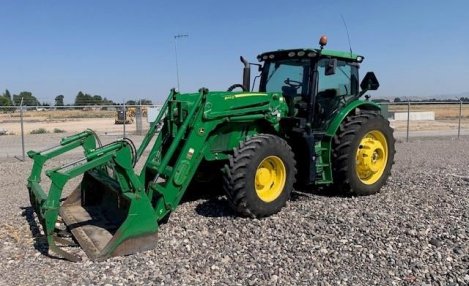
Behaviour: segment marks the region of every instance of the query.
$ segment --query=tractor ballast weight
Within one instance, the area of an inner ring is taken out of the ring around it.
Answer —
[[[363,58],[354,54],[321,49],[286,50],[264,53],[258,57],[262,64],[259,92],[250,92],[250,63],[244,59],[243,84],[233,85],[244,90],[240,92],[210,92],[204,87],[197,93],[181,94],[173,89],[137,150],[130,139],[125,138],[103,146],[94,132],[89,130],[62,139],[59,145],[39,152],[30,151],[27,155],[34,160],[33,169],[28,181],[28,186],[31,203],[41,223],[51,252],[72,261],[80,260],[78,256],[63,249],[74,243],[60,234],[69,231],[91,260],[100,260],[154,248],[159,225],[175,210],[189,185],[202,170],[199,165],[219,161],[223,167],[208,172],[221,172],[227,197],[234,209],[241,215],[253,217],[264,217],[278,212],[289,199],[294,184],[323,186],[359,195],[376,193],[386,181],[392,165],[394,153],[394,140],[389,123],[379,115],[380,107],[370,101],[358,99],[367,89],[377,89],[378,82],[372,73],[367,74],[362,82],[362,91],[358,91],[358,65]],[[44,172],[51,180],[50,190],[46,193],[40,183],[45,162],[75,148],[83,148],[84,158]],[[339,79],[351,81],[344,89],[341,83],[325,89],[321,85],[322,76],[340,75],[345,72],[351,75]],[[83,175],[81,182],[69,196],[63,197],[63,188],[71,179]],[[134,168],[146,149],[148,154],[141,170],[137,172]],[[60,229],[61,221],[66,227]],[[336,74],[335,69],[344,69]]]

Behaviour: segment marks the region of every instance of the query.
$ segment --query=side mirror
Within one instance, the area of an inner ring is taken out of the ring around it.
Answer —
[[[336,73],[337,61],[337,59],[335,58],[332,59],[331,58],[325,68],[325,74],[326,76],[333,75]]]
[[[367,72],[362,81],[360,85],[362,91],[371,90],[377,90],[379,87],[379,83],[374,73],[375,72]]]

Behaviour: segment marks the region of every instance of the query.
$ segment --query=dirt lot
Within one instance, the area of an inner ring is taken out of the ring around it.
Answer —
[[[54,129],[59,129],[69,133],[75,133],[87,128],[91,128],[101,134],[109,133],[112,134],[118,133],[123,131],[123,124],[115,124],[113,113],[109,114],[109,111],[100,111],[100,113],[87,114],[83,111],[80,113],[72,113],[68,112],[65,114],[56,113],[26,112],[27,116],[24,117],[24,130],[25,134],[29,134],[34,130],[42,128],[53,134]],[[21,135],[21,128],[20,119],[17,114],[0,114],[0,129],[6,129],[10,134]],[[131,132],[136,130],[136,124],[134,123],[126,125],[127,130]],[[145,117],[142,119],[143,129],[147,129],[149,125]]]

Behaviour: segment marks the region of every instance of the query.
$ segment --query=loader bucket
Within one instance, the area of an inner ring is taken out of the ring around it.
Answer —
[[[157,217],[144,186],[134,172],[133,166],[135,150],[130,140],[123,139],[101,147],[96,148],[92,132],[85,132],[79,136],[75,134],[73,138],[63,138],[60,145],[38,152],[31,151],[27,153],[34,161],[33,170],[28,180],[28,186],[31,203],[41,223],[48,242],[49,250],[69,260],[76,261],[81,260],[77,256],[63,250],[58,244],[72,245],[60,236],[56,228],[60,216],[67,228],[91,260],[102,260],[112,256],[125,255],[154,248],[156,243],[156,236],[158,228]],[[80,146],[85,150],[85,157],[81,159],[44,172],[52,180],[48,194],[41,187],[41,174],[45,161]],[[62,190],[69,180],[83,174],[82,181],[74,191],[62,202]]]
[[[81,183],[63,203],[60,209],[60,214],[65,224],[90,259],[95,260],[101,260],[113,256],[126,255],[151,249],[156,246],[157,222],[149,201],[129,194],[122,194],[119,184],[111,178],[96,171],[94,172],[86,172]]]

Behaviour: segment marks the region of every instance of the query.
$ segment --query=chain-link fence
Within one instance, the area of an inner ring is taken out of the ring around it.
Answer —
[[[394,130],[395,138],[408,141],[410,138],[421,137],[437,137],[441,136],[446,137],[458,138],[469,135],[469,102],[413,102],[381,103],[385,114],[389,119]]]
[[[117,106],[111,105],[95,107],[86,106],[42,107],[0,107],[0,158],[11,157],[24,158],[24,151],[32,150],[41,150],[48,146],[56,145],[62,137],[68,136],[88,128],[93,129],[104,143],[108,143],[124,137],[130,137],[138,144],[148,129],[151,121],[155,119],[161,107],[157,105],[146,106],[136,105],[123,105]]]
[[[58,143],[61,138],[81,131],[87,128],[93,129],[99,136],[103,143],[107,143],[123,137],[129,137],[138,145],[148,129],[151,121],[155,118],[161,106],[157,105],[147,106],[134,105],[128,106],[121,105],[117,106],[106,106],[92,107],[88,106],[56,107],[0,107],[0,158],[11,157],[23,158],[24,154],[23,150],[40,150]],[[396,138],[404,141],[417,137],[432,137],[441,136],[457,138],[464,136],[469,136],[469,103],[457,102],[403,102],[399,103],[382,103],[384,113],[390,120]]]

